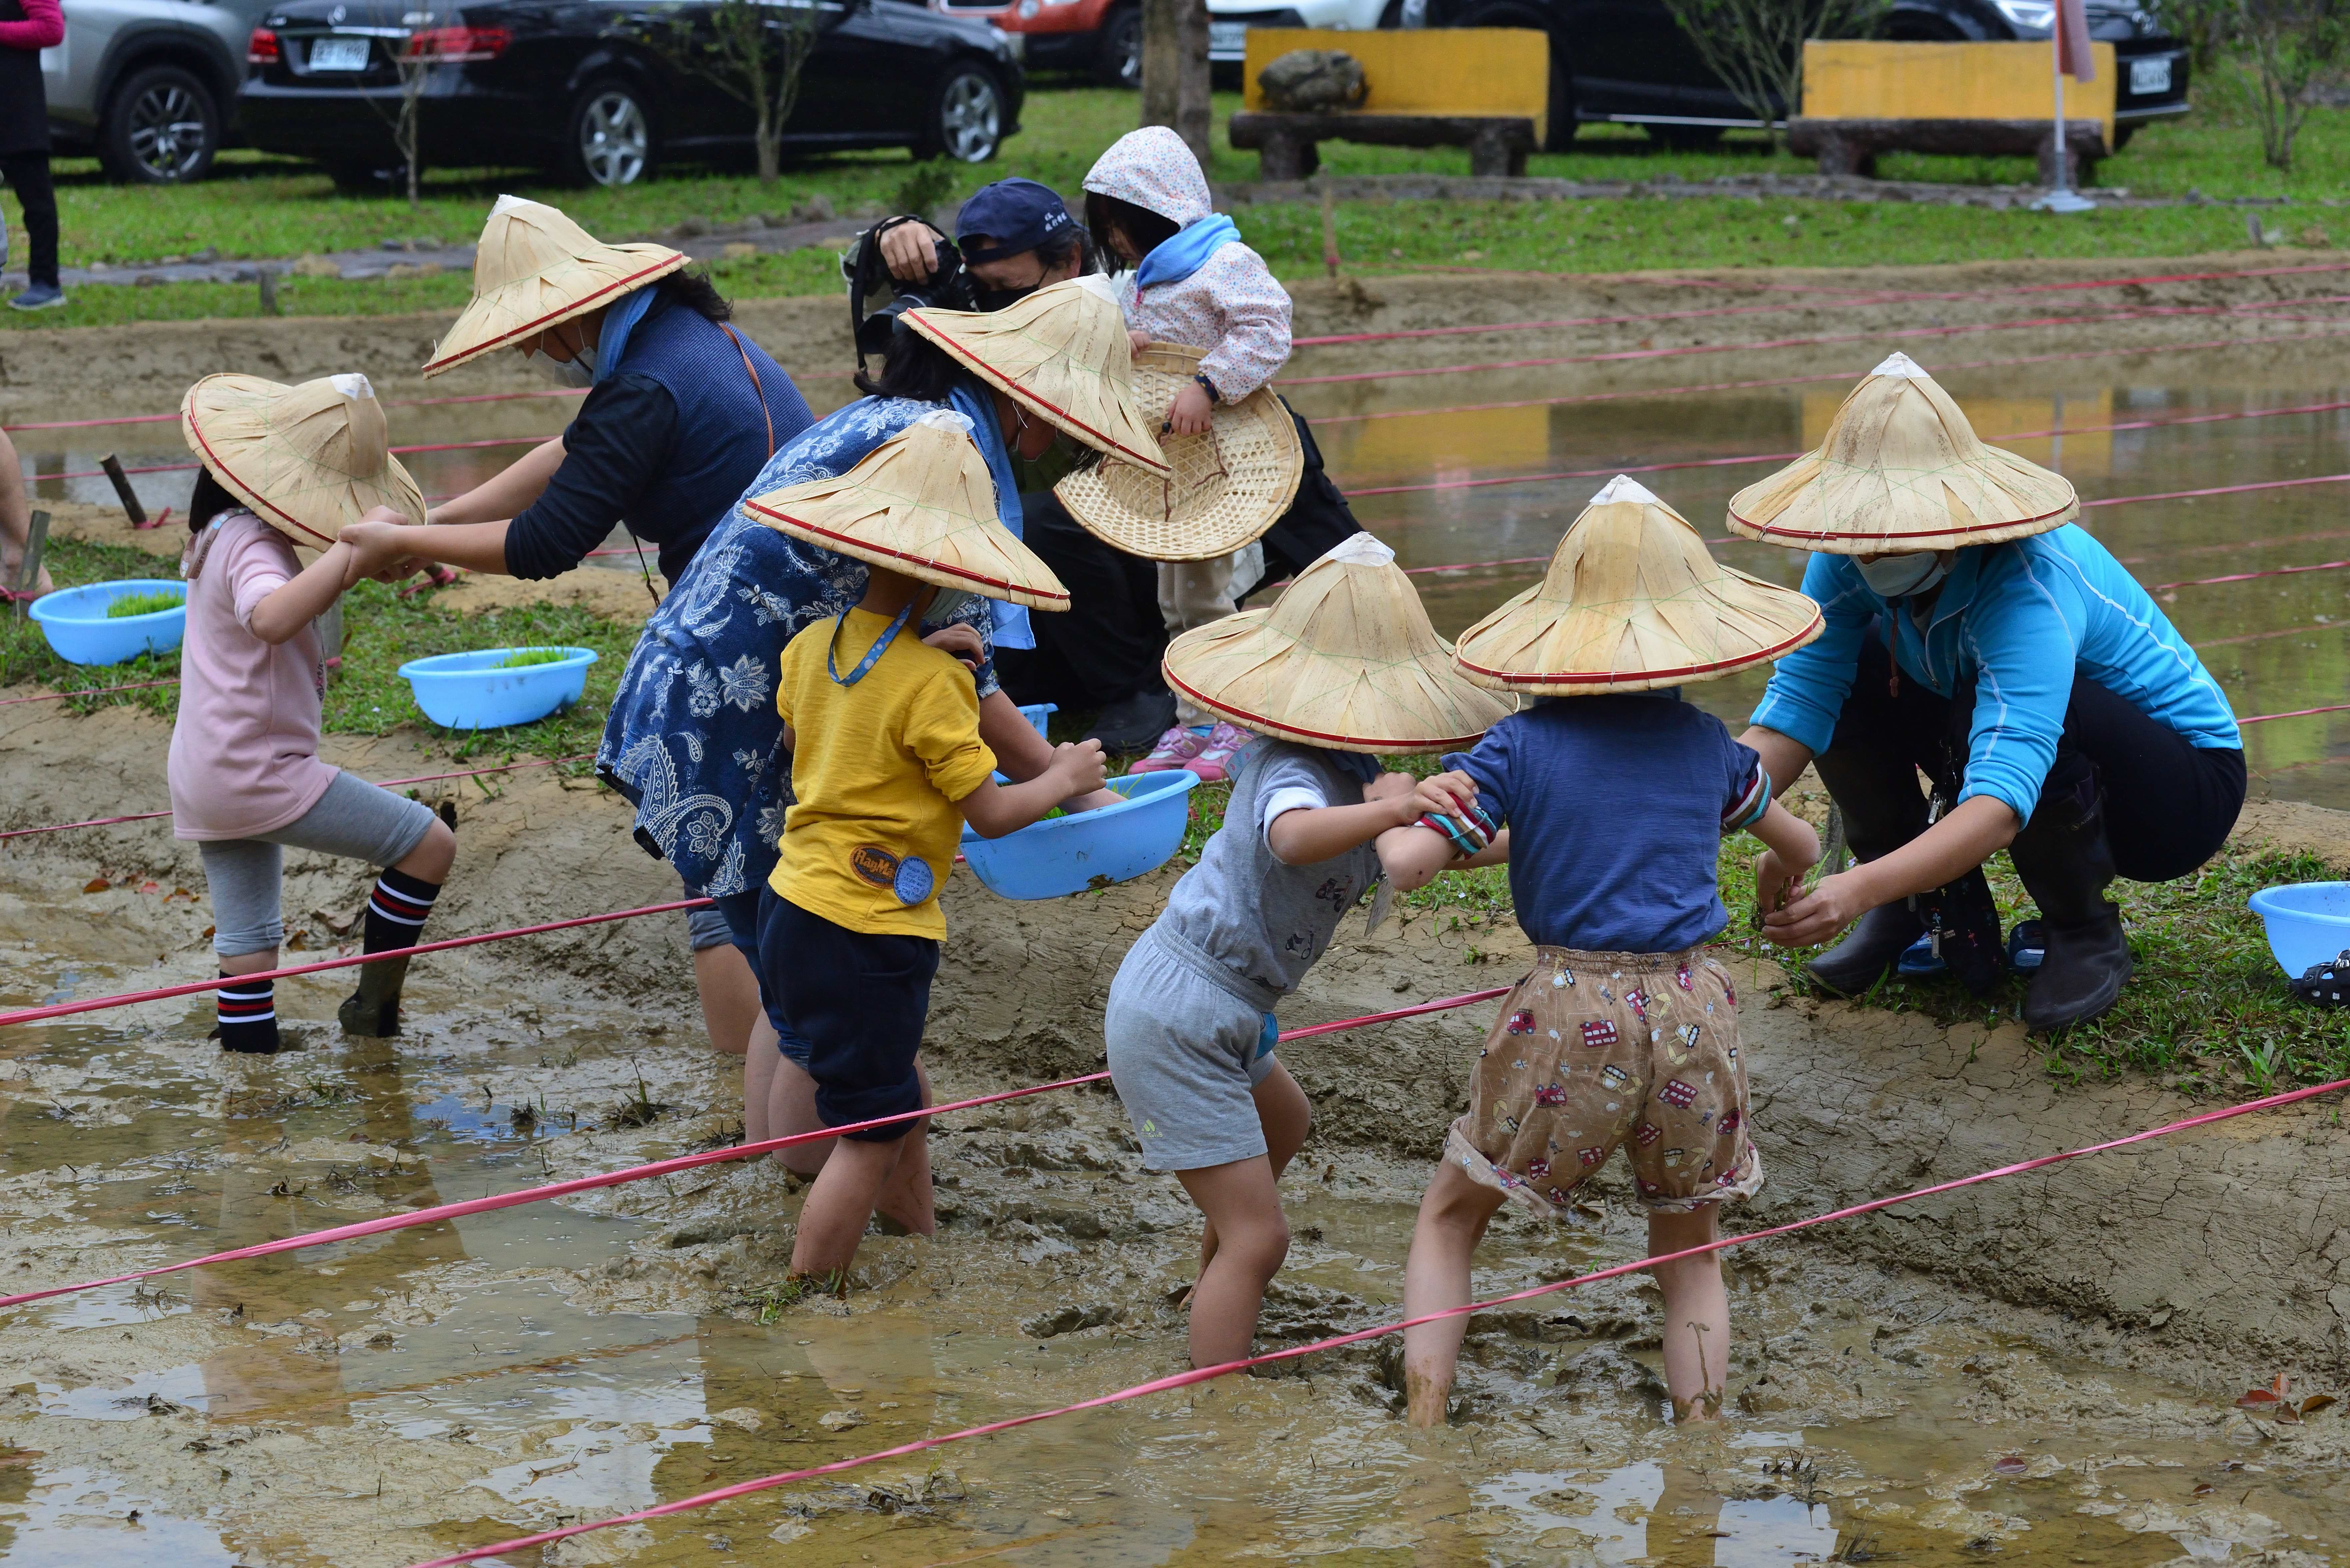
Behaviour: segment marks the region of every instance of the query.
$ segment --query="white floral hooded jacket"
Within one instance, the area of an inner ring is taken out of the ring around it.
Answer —
[[[1188,277],[1139,290],[1132,269],[1118,275],[1119,297],[1128,323],[1158,339],[1207,350],[1201,368],[1225,401],[1237,401],[1270,382],[1291,353],[1291,300],[1258,254],[1242,243],[1225,244]],[[1175,131],[1167,127],[1147,127],[1121,137],[1087,173],[1084,189],[1132,203],[1186,226],[1211,215],[1213,200],[1200,164]]]

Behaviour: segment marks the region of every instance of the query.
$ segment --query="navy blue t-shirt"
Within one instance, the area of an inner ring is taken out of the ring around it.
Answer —
[[[1725,823],[1751,813],[1760,774],[1759,753],[1734,740],[1719,720],[1668,691],[1547,699],[1495,724],[1471,753],[1442,759],[1477,783],[1482,807],[1510,828],[1509,878],[1520,925],[1537,945],[1594,951],[1673,952],[1709,941],[1729,923],[1717,885],[1718,854]]]

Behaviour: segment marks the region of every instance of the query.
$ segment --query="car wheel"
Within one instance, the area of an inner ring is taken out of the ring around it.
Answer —
[[[1003,96],[993,73],[971,61],[960,61],[951,66],[937,87],[916,151],[918,159],[942,157],[968,163],[984,162],[994,157],[1000,146],[1003,116]]]
[[[650,176],[655,158],[652,122],[639,89],[622,81],[606,80],[590,84],[576,99],[569,117],[564,153],[564,172],[574,182],[621,189],[637,183]]]
[[[176,184],[200,180],[209,171],[221,141],[222,119],[211,90],[192,72],[175,65],[155,65],[135,71],[113,96],[100,135],[100,158],[110,177],[130,183]]]
[[[1140,86],[1143,29],[1139,5],[1126,5],[1114,10],[1100,30],[1096,76],[1104,86],[1136,89]]]

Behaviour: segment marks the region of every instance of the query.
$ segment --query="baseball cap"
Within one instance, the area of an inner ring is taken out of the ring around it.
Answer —
[[[967,262],[990,263],[1028,252],[1071,229],[1074,223],[1060,196],[1043,183],[1024,178],[1009,178],[983,186],[962,203],[956,223],[956,240]],[[976,248],[970,242],[972,235],[985,235],[995,243]]]

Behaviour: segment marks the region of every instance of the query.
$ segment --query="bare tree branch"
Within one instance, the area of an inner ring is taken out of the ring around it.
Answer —
[[[1665,5],[1704,63],[1763,128],[1775,151],[1778,139],[1776,121],[1801,111],[1802,46],[1806,39],[1867,36],[1889,7],[1889,0],[1664,0]]]

